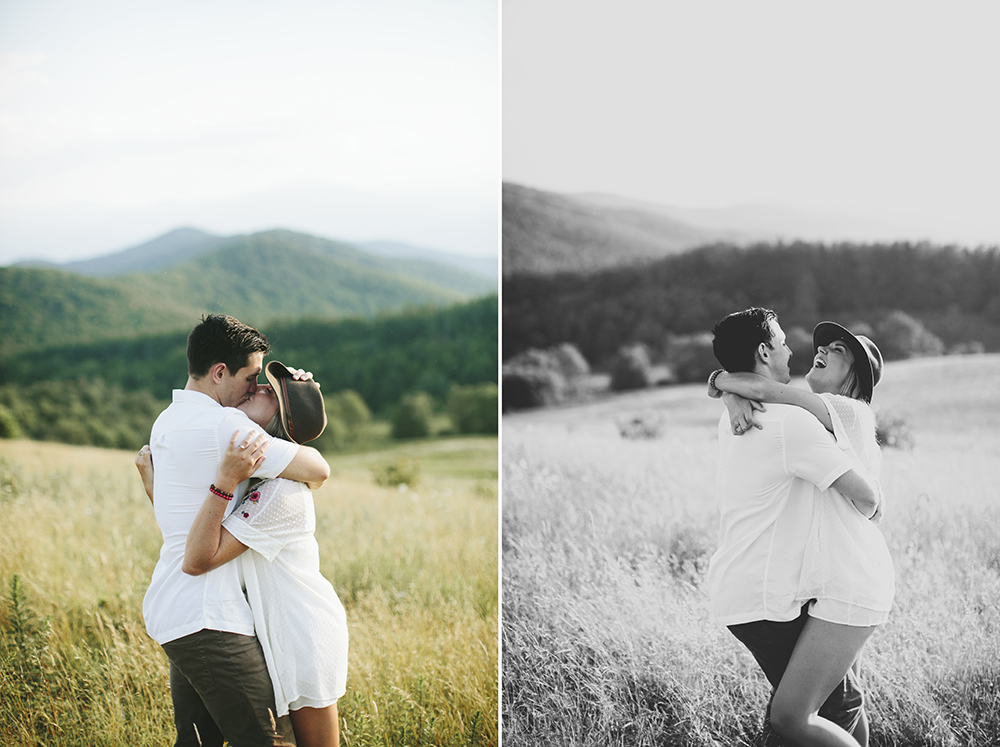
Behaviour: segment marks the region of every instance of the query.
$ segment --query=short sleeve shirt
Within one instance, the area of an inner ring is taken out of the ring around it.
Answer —
[[[203,393],[186,390],[174,390],[172,404],[155,420],[150,439],[154,471],[154,513],[163,537],[163,545],[143,602],[143,612],[148,634],[162,644],[204,629],[254,635],[253,617],[245,598],[238,564],[231,562],[200,576],[183,574],[182,565],[188,532],[215,479],[219,463],[234,433],[264,430],[238,409],[224,407]],[[279,475],[292,460],[298,448],[295,443],[274,438],[255,476],[269,478]],[[239,503],[247,485],[245,481],[239,485],[228,510]]]
[[[822,492],[853,467],[850,458],[838,448],[832,435],[807,411],[790,405],[768,404],[767,411],[756,414],[763,427],[737,437],[731,433],[728,415],[724,414],[719,423],[720,452],[717,477],[717,490],[720,509],[719,546],[710,561],[707,583],[714,617],[725,626],[760,620],[787,621],[797,618],[801,609],[797,594],[805,550]]]

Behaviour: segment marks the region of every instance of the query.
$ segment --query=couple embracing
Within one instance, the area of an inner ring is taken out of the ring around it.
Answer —
[[[345,611],[330,583],[320,574],[312,492],[327,481],[331,469],[317,449],[302,445],[320,435],[327,423],[322,395],[311,374],[271,361],[264,370],[263,359],[270,349],[265,335],[227,315],[206,316],[188,336],[188,381],[153,425],[149,443],[135,459],[164,539],[142,607],[148,633],[167,653],[178,747],[231,744],[235,747],[291,745],[302,747],[332,747],[339,744],[338,699],[345,693],[348,643]],[[263,370],[270,384],[256,383]]]
[[[883,360],[874,342],[830,321],[818,324],[813,333],[814,359],[806,380],[811,392],[790,386],[789,349],[774,311],[755,307],[727,316],[713,328],[715,356],[723,367],[709,378],[709,395],[724,399],[728,410],[719,423],[718,495],[721,515],[719,545],[710,562],[707,582],[714,616],[752,653],[773,688],[764,728],[764,745],[867,746],[868,726],[859,678],[861,652],[868,638],[888,617],[894,594],[894,574],[891,558],[878,525],[884,498],[879,484],[880,458],[871,403],[873,389],[882,376]]]

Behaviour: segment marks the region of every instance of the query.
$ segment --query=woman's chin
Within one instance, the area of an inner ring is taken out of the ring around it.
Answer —
[[[822,391],[822,378],[819,374],[817,369],[814,367],[808,371],[805,376],[805,380],[810,389],[815,393]]]

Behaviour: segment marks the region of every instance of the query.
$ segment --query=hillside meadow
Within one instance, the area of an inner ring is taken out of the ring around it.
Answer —
[[[503,416],[502,617],[502,721],[505,745],[666,745],[727,747],[755,745],[769,687],[746,649],[711,618],[703,580],[716,543],[717,509],[714,491],[717,422],[723,405],[705,396],[702,384],[611,397],[586,405]],[[959,747],[1000,744],[1000,490],[996,477],[1000,463],[1000,355],[922,359],[888,364],[873,403],[909,440],[909,449],[885,449],[883,482],[889,505],[882,525],[897,573],[897,595],[891,619],[870,638],[862,668],[869,698],[872,746]],[[619,433],[638,424],[660,435],[652,439],[625,439]]]
[[[343,745],[497,745],[498,739],[498,562],[497,437],[471,437],[410,442],[384,450],[329,457],[334,476],[315,495],[322,570],[334,585],[347,610],[350,635],[348,691],[339,704]],[[0,541],[0,745],[105,745],[112,747],[172,744],[174,736],[166,657],[144,630],[140,605],[160,548],[160,535],[133,463],[134,453],[38,442],[0,440],[0,508],[5,526]],[[406,486],[379,486],[375,478],[402,464],[410,478]]]

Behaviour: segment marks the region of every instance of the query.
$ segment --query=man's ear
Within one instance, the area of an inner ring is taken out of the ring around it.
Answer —
[[[766,366],[769,362],[769,358],[771,350],[770,346],[765,342],[761,342],[756,350],[756,355],[758,362],[759,362]]]
[[[214,384],[220,384],[222,381],[224,376],[227,371],[227,366],[224,362],[219,362],[210,367],[209,373]]]

